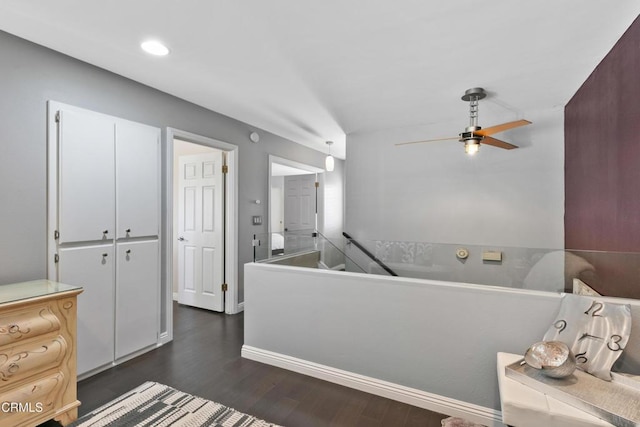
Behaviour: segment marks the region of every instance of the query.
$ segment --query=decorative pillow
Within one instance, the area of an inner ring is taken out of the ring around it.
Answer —
[[[561,341],[568,345],[576,357],[577,367],[597,377],[607,381],[611,380],[610,370],[626,346],[629,338],[631,327],[631,312],[629,304],[615,304],[602,301],[596,298],[568,294],[563,297],[559,313],[554,322],[544,336],[543,341]]]

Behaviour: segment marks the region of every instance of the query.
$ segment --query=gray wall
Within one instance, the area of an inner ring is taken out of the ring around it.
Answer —
[[[324,189],[320,192],[322,195],[318,201],[318,211],[322,213],[319,217],[321,221],[318,226],[320,232],[332,241],[342,242],[342,235],[344,223],[344,214],[345,160],[335,159],[335,164],[334,171],[323,173],[319,175],[320,183]]]
[[[252,260],[251,238],[253,233],[266,233],[267,224],[258,227],[250,225],[251,216],[260,214],[267,217],[266,204],[257,205],[250,202],[255,199],[268,200],[268,153],[323,168],[324,154],[262,131],[259,143],[253,145],[247,137],[254,127],[200,107],[180,99],[0,31],[0,94],[0,113],[2,128],[0,147],[0,237],[0,283],[9,283],[46,277],[46,158],[46,101],[52,100],[162,128],[164,140],[166,127],[171,127],[234,144],[239,146],[239,302],[244,300],[242,264]],[[163,226],[167,219],[163,215]]]
[[[496,370],[496,352],[522,353],[532,344],[540,340],[558,312],[561,299],[560,294],[451,283],[287,267],[255,263],[246,265],[247,308],[245,315],[245,345],[359,374],[493,409],[500,410],[500,403]],[[616,370],[640,375],[640,328],[634,328],[640,321],[640,305],[637,300],[609,300],[632,304],[633,326],[629,342]]]
[[[543,111],[530,111],[523,115],[534,124],[495,135],[500,138],[518,145],[519,149],[505,150],[483,145],[475,156],[466,156],[462,143],[452,140],[400,146],[395,143],[453,135],[465,124],[464,111],[459,121],[407,128],[351,134],[347,136],[346,216],[345,230],[383,261],[394,263],[392,251],[404,265],[391,266],[399,275],[516,287],[523,287],[523,280],[539,254],[563,248],[564,192],[563,110],[556,108]],[[512,113],[506,115],[496,105],[481,101],[480,110],[481,124],[488,126],[517,119]],[[503,262],[482,262],[481,255],[484,250],[503,251]],[[468,248],[470,255],[466,260],[456,260],[455,251],[458,247]],[[417,252],[422,243],[427,243],[421,255]],[[533,288],[542,290],[546,284],[539,283]]]
[[[463,109],[459,121],[408,128],[351,134],[347,136],[346,215],[346,229],[355,239],[439,243],[559,249],[563,248],[564,177],[563,110],[558,108],[545,111],[532,111],[522,114],[534,124],[495,135],[521,147],[514,150],[505,150],[483,145],[476,156],[466,156],[462,143],[454,140],[399,146],[394,143],[456,135],[467,122]],[[490,102],[480,101],[480,123],[486,127],[519,118],[511,112],[505,113]]]

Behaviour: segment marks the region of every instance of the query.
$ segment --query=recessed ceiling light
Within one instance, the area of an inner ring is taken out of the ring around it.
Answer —
[[[141,48],[146,52],[153,55],[160,56],[164,56],[169,53],[169,49],[165,45],[158,41],[150,40],[151,41],[146,41],[141,44]]]

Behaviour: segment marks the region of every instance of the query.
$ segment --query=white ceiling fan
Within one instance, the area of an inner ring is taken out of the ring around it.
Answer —
[[[482,129],[478,124],[478,101],[486,97],[486,91],[482,88],[472,88],[465,91],[461,99],[470,103],[470,122],[468,127],[456,137],[451,137],[416,141],[400,143],[396,146],[447,140],[458,140],[464,143],[466,153],[471,155],[477,153],[481,143],[508,150],[518,148],[517,146],[495,138],[490,136],[494,134],[525,125],[531,124],[531,122],[523,119],[505,123]]]

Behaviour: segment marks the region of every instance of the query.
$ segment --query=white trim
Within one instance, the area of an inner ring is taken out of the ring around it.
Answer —
[[[226,273],[226,281],[228,288],[224,311],[228,314],[238,313],[238,223],[237,219],[238,205],[238,155],[239,147],[219,140],[168,127],[166,133],[166,170],[165,189],[167,197],[165,206],[166,220],[165,228],[166,242],[165,265],[167,305],[167,331],[170,341],[173,336],[173,317],[172,313],[173,291],[173,196],[173,156],[174,138],[218,149],[226,152],[229,171],[227,175],[226,211],[226,222],[227,238],[225,243],[226,261],[225,265]]]
[[[500,411],[457,400],[416,389],[365,376],[285,355],[245,345],[242,348],[242,357],[289,370],[362,391],[440,413],[463,418],[474,422],[493,427],[502,427],[502,416]]]
[[[178,294],[177,292],[173,292],[173,301],[178,301]]]
[[[486,293],[490,294],[501,293],[522,295],[526,295],[532,298],[548,298],[561,299],[564,293],[516,288],[511,288],[500,286],[474,284],[461,282],[449,282],[442,280],[424,279],[404,277],[397,277],[355,272],[348,272],[317,269],[302,269],[295,267],[281,265],[270,263],[250,263],[251,269],[263,270],[267,271],[272,270],[280,270],[284,272],[295,269],[297,273],[315,277],[318,275],[326,275],[326,280],[330,280],[330,275],[338,275],[342,278],[359,282],[363,280],[371,282],[379,282],[384,283],[390,280],[394,280],[394,286],[441,287],[471,291],[479,293]],[[618,301],[618,303],[624,303],[625,299],[615,298],[611,301]],[[639,300],[628,300],[637,302]]]
[[[237,307],[238,309],[238,313],[244,311],[245,302],[244,301],[239,303],[238,303]]]
[[[269,176],[272,172],[271,165],[273,163],[277,163],[306,171],[310,173],[322,173],[326,171],[324,169],[292,160],[272,155],[269,155]]]
[[[163,345],[171,341],[170,337],[169,339],[169,334],[166,330],[165,332],[162,332],[159,337],[159,346]]]
[[[57,267],[53,260],[57,252],[57,244],[54,238],[53,233],[57,226],[57,207],[58,157],[57,153],[58,141],[58,127],[55,118],[56,112],[64,105],[48,99],[47,104],[47,147],[48,151],[47,156],[48,171],[47,176],[47,240],[47,277],[51,280],[57,280]]]

